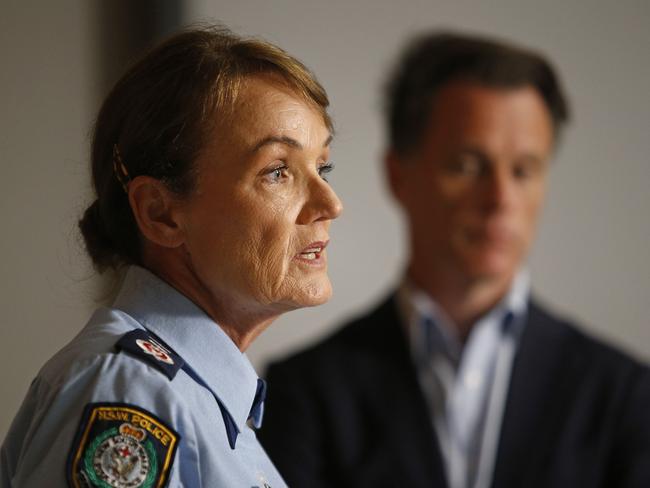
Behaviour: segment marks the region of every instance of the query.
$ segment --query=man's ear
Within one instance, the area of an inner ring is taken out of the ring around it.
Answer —
[[[177,196],[160,180],[147,176],[138,176],[128,183],[129,202],[140,232],[146,239],[162,247],[171,248],[179,247],[184,241],[184,234],[179,218],[180,214],[177,210],[179,201]]]
[[[405,162],[401,160],[400,156],[396,153],[394,149],[388,149],[385,154],[384,160],[386,181],[391,194],[398,202],[402,203],[404,199],[404,166]]]

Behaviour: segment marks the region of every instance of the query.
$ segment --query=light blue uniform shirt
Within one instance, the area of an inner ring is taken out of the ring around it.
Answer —
[[[120,435],[107,435],[94,440],[91,456],[81,457],[79,462],[95,463],[99,472],[115,455],[111,449],[130,455],[131,465],[120,464],[121,474],[136,481],[129,485],[116,474],[107,482],[108,486],[134,486],[152,470],[153,444],[168,450],[167,487],[286,487],[257,440],[251,424],[260,424],[263,406],[258,389],[258,377],[249,361],[222,329],[191,301],[148,271],[134,266],[128,270],[123,286],[112,308],[98,309],[83,330],[45,365],[34,380],[1,448],[0,487],[57,488],[66,486],[66,464],[70,452],[79,446],[74,434],[84,431],[81,422],[87,404],[127,404],[115,408],[152,414],[152,422],[119,427]],[[115,347],[120,338],[136,329],[150,332],[172,351],[169,356],[162,356],[166,366],[176,370],[172,380],[150,360]],[[158,471],[164,468],[164,456],[153,460]],[[175,454],[169,449],[175,434]],[[149,445],[137,439],[148,438]]]
[[[491,484],[500,430],[514,357],[526,316],[529,292],[529,276],[525,270],[517,275],[510,290],[500,303],[474,324],[465,344],[460,341],[454,325],[442,309],[427,294],[405,281],[398,291],[398,304],[411,346],[411,352],[421,387],[430,409],[432,421],[440,447],[450,488],[488,488]]]

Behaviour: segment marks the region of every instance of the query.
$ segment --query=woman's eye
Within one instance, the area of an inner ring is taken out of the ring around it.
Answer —
[[[281,165],[271,169],[264,175],[266,179],[273,183],[277,183],[288,177],[288,169],[286,165]]]
[[[318,173],[324,181],[328,181],[327,175],[332,172],[334,168],[334,164],[330,162],[323,164],[318,167]]]

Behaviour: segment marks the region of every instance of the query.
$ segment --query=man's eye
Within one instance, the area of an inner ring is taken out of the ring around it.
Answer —
[[[466,176],[480,176],[484,168],[483,162],[479,158],[472,156],[462,156],[451,162],[449,166],[450,171],[453,173]]]
[[[329,162],[323,164],[318,167],[318,173],[324,181],[328,181],[327,175],[333,171],[334,167],[335,167],[333,163]]]
[[[529,167],[521,165],[522,166],[515,166],[513,169],[513,175],[515,179],[519,180],[523,180],[528,178],[532,175],[532,171]]]
[[[544,160],[529,158],[531,159],[525,159],[514,164],[512,168],[512,174],[515,179],[520,180],[525,180],[533,178],[537,176],[543,172],[544,164]]]

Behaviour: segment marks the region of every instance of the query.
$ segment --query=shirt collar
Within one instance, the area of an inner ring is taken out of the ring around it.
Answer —
[[[411,342],[412,350],[420,349],[426,341],[422,334],[423,328],[415,325],[425,320],[431,321],[436,334],[436,339],[441,346],[442,351],[455,362],[459,360],[462,349],[462,345],[453,322],[441,307],[424,291],[411,282],[405,274],[397,293],[398,310]],[[511,320],[504,320],[504,333],[518,337],[525,323],[524,319],[527,313],[530,290],[530,275],[527,269],[523,268],[517,273],[509,290],[500,302],[477,321],[477,325],[486,320],[490,320],[497,316],[504,318],[510,314]]]
[[[114,303],[114,307],[124,311],[135,319],[146,329],[154,333],[178,354],[201,379],[227,410],[241,433],[251,412],[251,407],[258,392],[258,377],[246,355],[240,351],[228,335],[193,302],[174,288],[146,269],[132,265],[127,272],[121,289]],[[230,438],[232,447],[235,441]]]

